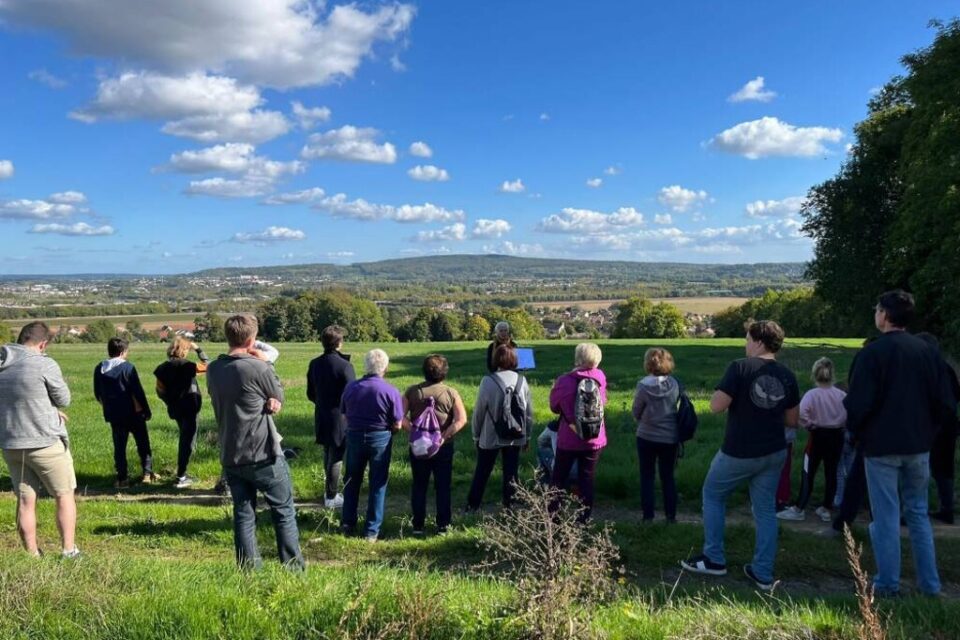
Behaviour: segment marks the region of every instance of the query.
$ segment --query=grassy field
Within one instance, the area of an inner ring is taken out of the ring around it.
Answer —
[[[238,574],[233,567],[230,506],[209,492],[219,472],[209,403],[202,409],[200,442],[189,473],[200,478],[199,486],[179,493],[171,487],[176,451],[176,428],[157,399],[150,428],[156,468],[168,480],[156,486],[137,486],[121,496],[114,496],[110,436],[91,394],[92,372],[104,349],[87,345],[55,345],[50,352],[61,364],[74,393],[69,425],[81,494],[79,544],[87,556],[75,566],[48,557],[38,564],[18,554],[11,493],[0,498],[0,638],[169,638],[418,637],[396,621],[410,619],[417,590],[428,590],[440,603],[428,637],[524,637],[507,607],[511,587],[495,575],[478,577],[472,567],[482,559],[476,518],[458,518],[452,534],[415,539],[410,536],[410,471],[402,436],[395,440],[382,542],[374,546],[336,534],[337,517],[322,508],[322,451],[313,443],[312,406],[304,397],[307,362],[321,351],[316,344],[285,344],[276,367],[288,397],[277,423],[287,446],[301,447],[301,455],[291,463],[304,551],[311,566],[304,577],[289,576],[272,568],[253,576]],[[641,524],[634,433],[629,407],[648,341],[601,341],[609,384],[608,423],[610,446],[603,452],[597,474],[597,519],[615,523],[614,539],[620,547],[628,578],[616,600],[596,613],[596,630],[614,638],[853,638],[858,616],[841,542],[817,537],[811,523],[783,525],[776,572],[782,580],[773,598],[755,594],[738,570],[750,557],[753,538],[745,494],[732,500],[727,540],[731,576],[714,582],[680,574],[676,562],[700,546],[699,493],[710,460],[720,444],[723,420],[703,414],[698,438],[689,444],[677,472],[681,503],[680,524]],[[939,601],[911,597],[881,605],[894,638],[960,638],[960,537],[938,527],[937,549],[947,597]],[[388,380],[402,389],[418,381],[422,356],[435,350],[446,354],[451,366],[449,382],[461,391],[469,412],[483,373],[484,343],[385,344],[392,359]],[[742,340],[663,341],[675,354],[678,373],[702,411],[728,360],[743,356]],[[535,343],[539,369],[530,373],[538,431],[551,418],[546,400],[552,380],[572,366],[573,342]],[[845,377],[858,340],[790,341],[781,355],[807,389],[809,366],[821,355],[831,356]],[[468,435],[460,434],[454,466],[454,506],[463,506],[475,458]],[[163,357],[162,345],[134,345],[131,357],[147,383]],[[41,505],[43,547],[56,548],[50,500]],[[259,532],[265,557],[275,557],[269,518],[262,518]],[[499,477],[496,471],[488,488],[489,509],[494,511]],[[530,478],[536,458],[531,450],[523,458],[522,477]],[[348,344],[356,365],[370,345]],[[904,572],[909,587],[913,569],[906,552]],[[132,442],[128,453],[133,474],[138,468]],[[0,488],[10,491],[4,467]]]

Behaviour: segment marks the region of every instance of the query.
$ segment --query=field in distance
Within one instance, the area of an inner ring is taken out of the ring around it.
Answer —
[[[739,306],[749,299],[745,297],[722,297],[704,296],[700,297],[650,298],[654,303],[665,302],[676,306],[681,312],[706,315],[711,315],[731,306]],[[605,300],[577,300],[550,302],[536,302],[534,306],[549,308],[563,308],[576,306],[588,311],[595,311],[608,308],[612,305],[622,301],[619,299],[609,299]]]

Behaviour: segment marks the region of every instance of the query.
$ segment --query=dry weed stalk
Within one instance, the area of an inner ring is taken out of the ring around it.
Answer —
[[[860,614],[862,619],[861,623],[858,627],[858,635],[861,640],[885,640],[886,634],[882,622],[874,604],[874,591],[872,582],[862,566],[860,560],[862,553],[862,546],[856,543],[849,527],[844,525],[845,548],[848,562],[854,577]]]
[[[540,640],[556,640],[573,637],[588,638],[597,634],[590,623],[592,608],[615,593],[614,566],[619,557],[619,548],[612,542],[609,525],[597,531],[577,522],[583,511],[582,505],[562,491],[536,483],[530,486],[517,484],[515,506],[484,518],[480,543],[490,554],[490,560],[482,565],[486,569],[496,568],[507,572],[516,582],[518,616],[533,638]]]

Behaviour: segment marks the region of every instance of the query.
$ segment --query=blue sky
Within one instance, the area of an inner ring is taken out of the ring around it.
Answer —
[[[362,261],[441,253],[505,253],[528,256],[691,262],[760,262],[810,259],[812,244],[799,233],[798,205],[809,187],[836,173],[872,92],[901,69],[899,57],[932,41],[931,18],[950,18],[950,2],[680,2],[447,2],[338,4],[289,0],[85,0],[0,0],[0,230],[6,243],[0,274],[100,272],[178,273],[207,267]]]

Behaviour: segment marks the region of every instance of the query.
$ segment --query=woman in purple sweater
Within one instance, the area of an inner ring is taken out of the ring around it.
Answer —
[[[554,487],[565,489],[573,464],[578,464],[577,482],[580,498],[585,508],[580,519],[586,521],[589,517],[594,503],[594,475],[600,451],[607,443],[602,406],[606,404],[606,381],[604,372],[598,368],[602,355],[599,347],[592,343],[580,343],[575,350],[575,369],[558,377],[550,393],[550,410],[560,415],[556,452],[551,482]]]

